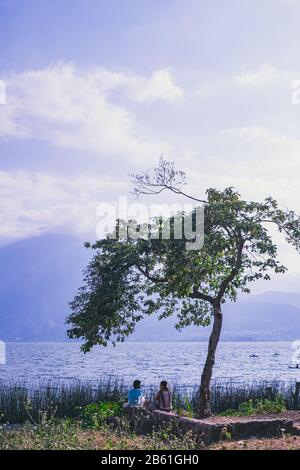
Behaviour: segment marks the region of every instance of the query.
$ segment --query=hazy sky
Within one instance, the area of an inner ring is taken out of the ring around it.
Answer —
[[[142,0],[0,0],[0,78],[6,85],[6,104],[0,104],[0,245],[47,232],[95,235],[97,205],[104,201],[114,201],[121,195],[126,195],[130,187],[128,173],[153,166],[162,153],[187,172],[191,193],[201,196],[207,187],[235,186],[244,197],[260,199],[272,194],[282,204],[300,212],[299,158],[300,146],[300,106],[292,103],[293,83],[300,78],[300,1],[296,0]],[[299,257],[280,243],[282,258],[290,268],[289,276],[273,283],[272,287],[296,291],[300,277]]]

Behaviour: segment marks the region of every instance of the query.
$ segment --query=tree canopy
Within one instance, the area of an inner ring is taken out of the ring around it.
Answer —
[[[173,315],[177,317],[177,328],[182,328],[188,325],[207,325],[211,322],[213,305],[217,303],[222,303],[228,299],[235,301],[239,292],[249,292],[249,284],[259,279],[269,280],[271,272],[283,273],[287,270],[278,259],[278,249],[271,236],[269,229],[270,225],[274,225],[299,252],[300,246],[300,226],[299,217],[292,211],[280,209],[277,202],[270,197],[261,203],[243,200],[233,188],[228,188],[223,191],[212,189],[207,190],[204,205],[205,222],[204,231],[204,246],[199,250],[185,250],[186,238],[175,239],[172,233],[172,220],[157,218],[157,231],[161,230],[163,224],[171,224],[171,239],[138,238],[111,239],[107,237],[86,246],[95,251],[93,258],[85,271],[84,284],[71,304],[71,313],[67,320],[71,327],[68,332],[70,338],[84,338],[83,350],[87,351],[97,344],[105,345],[110,341],[114,342],[122,341],[133,332],[136,324],[145,316],[157,312],[161,318]],[[126,221],[118,221],[118,230],[126,228]]]
[[[95,253],[85,272],[84,284],[71,304],[71,313],[66,321],[72,326],[68,331],[68,337],[84,339],[82,350],[87,352],[95,345],[106,345],[110,340],[113,344],[124,339],[134,331],[136,325],[144,316],[157,313],[160,319],[174,315],[177,320],[176,327],[180,329],[191,324],[205,326],[213,322],[209,339],[206,360],[203,368],[199,393],[199,417],[211,416],[210,399],[210,384],[222,327],[222,304],[227,300],[236,301],[239,292],[250,292],[251,283],[260,279],[269,280],[272,273],[284,273],[287,268],[278,260],[278,249],[269,227],[274,227],[300,252],[300,218],[292,211],[279,208],[277,201],[269,197],[262,202],[243,200],[237,191],[230,187],[222,191],[211,188],[206,190],[206,200],[190,196],[181,189],[185,176],[183,172],[175,170],[174,164],[161,160],[153,175],[146,173],[134,175],[134,191],[137,195],[144,194],[156,195],[166,190],[189,198],[204,207],[204,239],[197,249],[187,249],[193,238],[193,231],[182,230],[182,236],[178,237],[178,220],[185,226],[186,220],[197,226],[197,206],[190,214],[180,213],[168,219],[158,217],[147,232],[147,224],[139,227],[140,237],[131,236],[131,221],[117,221],[114,239],[109,236],[92,244],[87,244]],[[168,227],[169,237],[162,236]]]

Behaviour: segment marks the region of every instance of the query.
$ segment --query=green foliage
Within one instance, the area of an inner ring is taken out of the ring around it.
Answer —
[[[76,417],[80,409],[89,404],[104,402],[125,402],[128,386],[124,384],[121,380],[112,379],[108,380],[100,380],[96,383],[78,381],[71,383],[54,382],[50,383],[44,383],[42,382],[31,385],[23,382],[17,383],[7,383],[1,382],[0,387],[0,422],[19,423],[23,423],[28,420],[32,422],[39,422],[41,411],[48,416],[53,414],[57,417]]]
[[[227,441],[231,441],[232,439],[232,434],[228,429],[226,425],[224,425],[222,429],[222,439]]]
[[[54,382],[50,384],[35,384],[34,388],[26,383],[0,384],[0,423],[23,423],[27,421],[39,424],[45,417],[66,418],[64,417],[76,418],[81,414],[86,405],[107,402],[125,403],[129,386],[121,381],[111,380],[107,381],[101,380],[97,383],[91,382],[79,382],[71,384],[65,384]],[[219,414],[229,409],[237,410],[240,404],[250,400],[259,401],[268,398],[270,387],[272,396],[283,396],[288,409],[295,409],[294,390],[294,384],[275,381],[271,383],[267,382],[250,382],[237,385],[225,380],[219,379],[211,385],[211,406],[214,414]],[[188,416],[196,415],[198,410],[198,386],[186,386],[173,384],[172,391],[172,398],[174,409]],[[150,398],[155,394],[156,387],[150,385],[144,389],[146,396]]]
[[[155,217],[150,228],[148,224],[139,224],[139,238],[132,234],[132,222],[137,227],[137,222],[117,220],[113,238],[109,236],[87,247],[93,249],[95,253],[85,272],[84,283],[70,305],[71,313],[66,321],[70,326],[67,332],[70,339],[83,339],[82,351],[87,352],[94,346],[123,341],[134,331],[136,325],[143,317],[156,313],[159,319],[172,316],[177,316],[176,328],[180,330],[189,325],[208,326],[214,317],[210,346],[202,376],[199,415],[206,416],[210,414],[209,391],[216,350],[222,327],[222,304],[227,300],[236,301],[239,292],[250,293],[249,284],[260,279],[270,280],[271,273],[283,273],[287,270],[278,259],[277,247],[268,228],[275,227],[296,250],[300,253],[300,217],[292,211],[280,209],[276,200],[270,197],[261,202],[243,200],[238,192],[231,187],[221,191],[211,188],[206,191],[206,199],[202,200],[189,196],[180,189],[185,176],[183,172],[175,170],[174,164],[161,160],[152,177],[146,172],[134,177],[136,194],[159,194],[165,189],[202,203],[204,210],[204,245],[195,249],[186,249],[199,238],[181,229],[181,236],[177,237],[179,229],[197,225],[198,206],[191,213],[180,212],[171,218]]]
[[[222,191],[207,189],[204,204],[204,246],[197,250],[186,250],[186,243],[192,241],[187,235],[178,240],[175,236],[176,221],[181,218],[183,225],[187,219],[194,221],[195,212],[179,214],[171,218],[154,218],[150,236],[148,225],[140,225],[140,231],[143,237],[138,239],[130,236],[130,222],[118,220],[116,226],[116,239],[105,238],[87,246],[94,251],[94,256],[85,272],[83,285],[70,305],[71,313],[67,319],[69,338],[84,339],[83,351],[88,351],[97,344],[106,346],[108,342],[124,341],[134,330],[136,325],[144,316],[157,313],[160,318],[176,316],[178,330],[191,324],[205,326],[210,323],[214,308],[229,299],[235,302],[239,292],[249,292],[249,284],[260,279],[269,280],[271,272],[284,273],[287,269],[277,260],[277,247],[268,228],[274,226],[299,252],[300,248],[300,218],[292,211],[280,209],[276,201],[270,197],[261,202],[243,200],[237,191],[230,187]],[[185,194],[173,187],[184,174],[174,170],[173,166],[161,161],[153,182],[146,174],[139,178],[137,187],[150,188],[150,193],[167,188],[178,194]],[[162,230],[170,228],[170,239],[161,238]]]
[[[185,433],[179,431],[175,424],[168,424],[170,425],[163,426],[157,431],[152,432],[151,435],[145,437],[145,442],[150,446],[146,448],[156,450],[166,449],[171,450],[191,450],[202,449],[204,445],[202,441],[198,440],[191,430]]]
[[[8,430],[0,428],[0,450],[89,450],[172,450],[192,450],[202,448],[203,444],[197,442],[194,436],[190,433],[179,435],[170,427],[165,427],[146,436],[138,436],[129,431],[129,427],[124,423],[123,429],[116,430],[106,426],[99,427],[99,430],[88,430],[82,427],[80,423],[67,421],[57,422],[50,421],[36,427],[27,424],[18,430]]]
[[[81,413],[81,417],[83,421],[84,425],[85,425],[94,429],[100,429],[103,424],[106,423],[109,418],[115,417],[120,415],[122,410],[122,402],[103,402],[101,403],[91,404],[84,407],[83,411]]]
[[[179,415],[180,416],[193,417],[194,415],[194,413],[192,401],[191,401],[189,396],[185,395],[183,397],[183,407],[180,407],[176,408],[176,410]]]
[[[46,449],[57,450],[85,449],[90,448],[87,444],[87,442],[82,442],[78,433],[78,426],[67,421],[67,422],[56,423],[51,420],[34,427],[28,423],[24,425],[21,429],[13,430],[0,429],[0,450],[44,450]]]
[[[251,399],[248,401],[240,404],[237,410],[229,409],[220,414],[223,416],[248,416],[258,414],[278,413],[286,411],[286,407],[284,397],[278,395],[274,400],[269,399],[253,400]]]

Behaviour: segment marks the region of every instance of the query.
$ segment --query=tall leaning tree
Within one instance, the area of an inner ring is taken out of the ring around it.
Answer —
[[[204,326],[212,324],[206,359],[202,373],[199,394],[198,416],[203,418],[211,415],[210,398],[210,386],[217,348],[222,328],[222,305],[226,300],[236,301],[239,292],[250,292],[249,286],[251,282],[261,279],[269,280],[271,272],[284,273],[287,269],[278,260],[277,246],[272,238],[272,226],[282,233],[287,242],[300,252],[300,218],[293,211],[280,209],[276,201],[270,197],[261,202],[245,201],[231,187],[222,191],[208,189],[204,200],[192,197],[183,190],[185,174],[176,170],[173,163],[162,160],[152,174],[146,173],[133,176],[136,195],[145,194],[157,195],[163,191],[169,191],[193,200],[196,206],[202,204],[204,211],[204,245],[199,249],[188,251],[186,243],[192,240],[184,235],[180,240],[174,236],[176,216],[170,219],[157,218],[151,235],[140,238],[125,236],[128,226],[126,221],[118,221],[116,229],[117,239],[104,238],[86,246],[94,250],[94,256],[85,271],[83,285],[70,305],[71,313],[67,319],[69,338],[84,339],[82,348],[86,353],[94,346],[122,341],[133,332],[137,323],[145,316],[156,313],[160,319],[171,316],[176,316],[176,326],[179,330],[189,325]],[[158,237],[169,224],[171,228],[169,240]],[[194,212],[183,215],[183,219],[195,216]]]

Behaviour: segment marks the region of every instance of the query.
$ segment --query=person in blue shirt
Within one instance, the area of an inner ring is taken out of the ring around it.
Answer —
[[[127,398],[128,398],[128,406],[142,406],[142,400],[143,396],[141,388],[141,381],[139,380],[135,380],[133,383],[133,388],[129,390]]]

